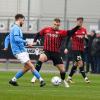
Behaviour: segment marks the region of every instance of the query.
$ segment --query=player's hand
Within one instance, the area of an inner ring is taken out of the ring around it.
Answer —
[[[38,42],[33,42],[33,45],[36,45],[37,43]]]
[[[66,54],[68,53],[68,49],[66,48],[64,51],[65,55]]]
[[[33,48],[33,44],[28,44],[29,49],[30,48]]]
[[[100,34],[96,34],[96,37],[99,38],[100,36]]]

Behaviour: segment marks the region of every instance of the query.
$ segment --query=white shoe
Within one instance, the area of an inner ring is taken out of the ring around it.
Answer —
[[[76,83],[72,81],[72,79],[67,79],[67,82],[72,84]]]
[[[68,83],[72,83],[72,84],[76,82],[73,82],[71,77],[69,76],[68,75],[67,81]]]
[[[70,87],[68,83],[64,80],[63,82],[64,82],[65,87],[68,87],[66,88]]]
[[[31,80],[32,83],[35,83],[37,78],[34,76]]]
[[[86,76],[85,81],[86,83],[90,83],[90,81]]]

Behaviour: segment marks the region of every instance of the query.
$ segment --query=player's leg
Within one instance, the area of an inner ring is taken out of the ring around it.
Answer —
[[[77,69],[77,62],[73,62],[73,65],[69,74],[67,80],[67,82],[71,83],[75,83],[72,81],[72,76],[73,76]]]
[[[26,66],[22,69],[23,70],[18,71],[14,77],[9,81],[9,83],[15,86],[18,86],[18,83],[16,81],[26,73],[30,68]]]
[[[42,63],[46,61],[47,61],[47,57],[46,54],[41,54],[38,61],[37,60],[36,66],[37,67],[35,67],[37,71],[41,71],[40,70],[42,66]]]
[[[42,63],[39,59],[36,64],[36,67],[35,67],[38,72],[39,72],[42,66],[43,61]],[[34,76],[33,77],[31,80],[32,83],[36,83],[35,82],[37,78]]]
[[[56,53],[52,55],[51,59],[53,60],[54,66],[58,66],[57,67],[60,72],[60,75],[62,80],[64,83],[65,87],[69,87],[68,83],[65,81],[66,71],[65,72],[65,67],[63,63],[62,56],[61,58],[60,54],[57,53],[56,55]]]
[[[67,73],[69,68],[70,59],[68,56],[66,59],[65,69]]]
[[[65,87],[69,87],[69,85],[65,80],[66,73],[64,64],[58,64],[56,65],[60,72],[60,74],[61,78],[64,83]]]
[[[72,76],[73,76],[77,69],[77,64],[78,66],[77,61],[77,52],[74,52],[73,50],[72,54],[73,60],[73,65],[67,79],[67,82],[71,83],[75,83],[72,81]]]
[[[28,65],[26,66],[29,66],[33,75],[40,81],[40,87],[44,86],[45,84],[44,80],[43,79],[39,73],[35,68],[31,62],[32,61],[28,61],[26,64]]]
[[[84,68],[84,64],[83,60],[79,60],[78,62],[78,66],[80,70],[81,75],[82,75],[85,80],[86,83],[90,83],[90,82],[87,76],[86,75]]]
[[[14,56],[23,64],[24,64],[24,66],[25,66],[22,70],[18,71],[14,77],[9,81],[9,83],[15,86],[18,86],[17,81],[16,83],[17,79],[18,79],[24,75],[26,71],[27,72],[30,68],[29,67],[25,65],[26,62],[30,59],[29,58],[28,54],[25,52],[17,54]]]
[[[42,63],[46,61],[47,61],[47,57],[46,54],[41,54],[38,61],[37,60],[36,66],[37,67],[35,67],[38,72],[39,72],[42,66]],[[32,83],[35,83],[36,79],[37,79],[35,75],[31,80]]]
[[[38,72],[33,65],[30,60],[29,55],[27,52],[22,52],[24,53],[21,53],[17,55],[16,56],[17,59],[21,61],[21,63],[25,64],[25,65],[24,69],[18,72],[17,73],[15,76],[16,79],[18,79],[23,76],[25,72],[27,72],[30,68],[32,72],[32,74],[34,74],[40,81],[40,86],[46,85],[45,84],[45,83]],[[12,79],[9,83],[13,85],[16,86],[18,85],[15,85],[15,83],[18,83]],[[14,84],[13,84],[13,83],[14,83]]]

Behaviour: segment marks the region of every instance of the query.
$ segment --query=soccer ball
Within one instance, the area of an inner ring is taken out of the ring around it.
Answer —
[[[55,76],[51,79],[51,83],[55,86],[57,86],[61,84],[61,78],[57,76]]]

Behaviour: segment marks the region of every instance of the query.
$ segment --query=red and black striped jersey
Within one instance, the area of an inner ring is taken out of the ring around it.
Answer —
[[[80,27],[82,28],[78,29],[72,37],[72,50],[83,51],[84,51],[84,38],[87,33],[86,29],[84,27]]]
[[[61,43],[63,38],[63,37],[67,36],[67,30],[56,30],[51,27],[47,27],[43,29],[39,32],[41,36],[44,36],[44,50],[52,52],[60,52]]]

